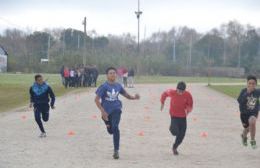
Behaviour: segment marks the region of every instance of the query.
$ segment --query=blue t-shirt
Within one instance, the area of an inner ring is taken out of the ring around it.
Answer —
[[[106,82],[103,84],[97,89],[96,94],[97,95],[101,98],[101,104],[105,111],[109,114],[111,114],[113,111],[118,110],[122,108],[122,104],[120,100],[118,98],[119,94],[125,94],[125,91],[121,84],[117,83],[111,84],[107,82]]]

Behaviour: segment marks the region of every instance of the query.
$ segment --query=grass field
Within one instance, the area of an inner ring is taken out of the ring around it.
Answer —
[[[230,96],[234,98],[237,98],[242,88],[245,88],[245,85],[213,85],[209,86],[209,87],[215,90]]]
[[[19,107],[25,105],[29,102],[29,95],[28,91],[30,87],[34,81],[34,74],[0,74],[0,112],[7,111],[13,108]],[[176,83],[179,81],[184,81],[188,83],[208,83],[208,77],[184,77],[150,76],[140,76],[135,78],[136,83]],[[59,74],[43,74],[44,78],[49,80],[48,82],[52,87],[56,94],[56,96],[60,96],[71,91],[73,91],[76,89],[70,89],[66,90],[61,84],[61,80]],[[237,83],[244,82],[244,79],[228,78],[210,78],[210,83]],[[220,87],[214,86],[213,88],[220,91],[224,90],[224,92],[232,96],[237,94],[236,91],[228,91],[234,89],[233,87],[226,87],[230,89]],[[105,81],[105,75],[101,75],[98,81],[98,85]]]

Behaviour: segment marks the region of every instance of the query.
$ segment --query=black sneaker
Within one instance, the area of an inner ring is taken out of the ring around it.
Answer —
[[[244,137],[242,133],[241,135],[242,141],[243,146],[248,146],[247,139],[247,137]]]
[[[39,138],[46,138],[47,136],[45,132],[43,134],[42,132],[39,136]]]
[[[256,149],[257,148],[256,141],[255,140],[251,140],[250,142],[252,149]]]
[[[176,155],[180,155],[179,154],[177,150],[178,149],[173,148],[172,151],[173,151],[173,155],[178,156]]]
[[[118,158],[119,160],[119,151],[114,151],[113,158],[117,160]]]

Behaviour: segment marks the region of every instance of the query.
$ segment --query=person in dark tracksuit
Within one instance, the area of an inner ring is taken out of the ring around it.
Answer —
[[[257,148],[255,137],[256,131],[256,123],[258,116],[259,108],[259,104],[260,90],[256,89],[257,82],[257,78],[251,75],[247,77],[247,88],[242,89],[240,94],[237,100],[238,100],[240,112],[240,117],[242,124],[244,128],[243,132],[241,136],[243,145],[245,146],[249,145],[247,143],[247,135],[250,131],[251,140],[250,143],[252,148],[255,149]]]
[[[141,97],[137,94],[134,96],[129,95],[122,86],[122,85],[116,82],[116,76],[117,72],[115,68],[111,67],[106,70],[107,77],[107,81],[103,84],[97,89],[96,94],[95,102],[101,113],[102,118],[106,126],[108,133],[113,135],[114,151],[113,158],[115,159],[119,159],[119,155],[120,135],[119,126],[122,110],[121,112],[122,107],[122,103],[121,102],[118,98],[119,94],[120,94],[127,98],[131,100],[135,100],[140,98]]]
[[[53,109],[56,107],[54,106],[55,100],[55,96],[51,88],[48,84],[43,81],[43,77],[42,76],[38,74],[39,75],[35,75],[35,82],[30,88],[30,108],[33,107],[34,107],[34,112],[35,120],[37,123],[40,129],[41,133],[39,137],[42,138],[46,137],[46,133],[44,128],[43,126],[42,119],[45,123],[46,122],[49,120],[49,109],[50,107]],[[50,105],[49,104],[49,100],[50,102],[49,96],[51,99]]]
[[[191,95],[188,91],[184,91],[186,90],[186,84],[183,82],[179,82],[176,90],[171,89],[166,91],[162,93],[161,98],[161,111],[163,110],[165,101],[167,97],[171,97],[170,108],[171,122],[170,129],[169,129],[173,136],[176,136],[175,142],[173,145],[172,150],[174,155],[178,155],[179,154],[177,150],[178,147],[182,142],[185,136],[187,126],[187,122],[186,118],[188,114],[192,111],[193,105],[193,100]]]

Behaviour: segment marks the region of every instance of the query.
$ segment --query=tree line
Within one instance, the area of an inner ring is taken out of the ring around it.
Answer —
[[[211,67],[225,67],[244,68],[247,73],[256,73],[260,72],[260,28],[249,25],[243,25],[236,21],[231,21],[214,28],[206,33],[201,33],[192,28],[186,26],[182,27],[174,27],[168,31],[159,31],[152,34],[151,36],[141,40],[139,52],[137,49],[136,37],[130,34],[100,36],[94,30],[86,33],[73,29],[46,29],[42,31],[28,32],[16,29],[7,29],[0,37],[0,45],[3,46],[8,53],[8,72],[40,72],[57,73],[62,65],[70,66],[87,65],[97,65],[101,73],[109,66],[124,66],[130,68],[134,68],[140,74],[182,75],[188,72],[193,72],[195,68],[202,76],[205,69]],[[49,58],[48,64],[40,59],[46,59]]]

